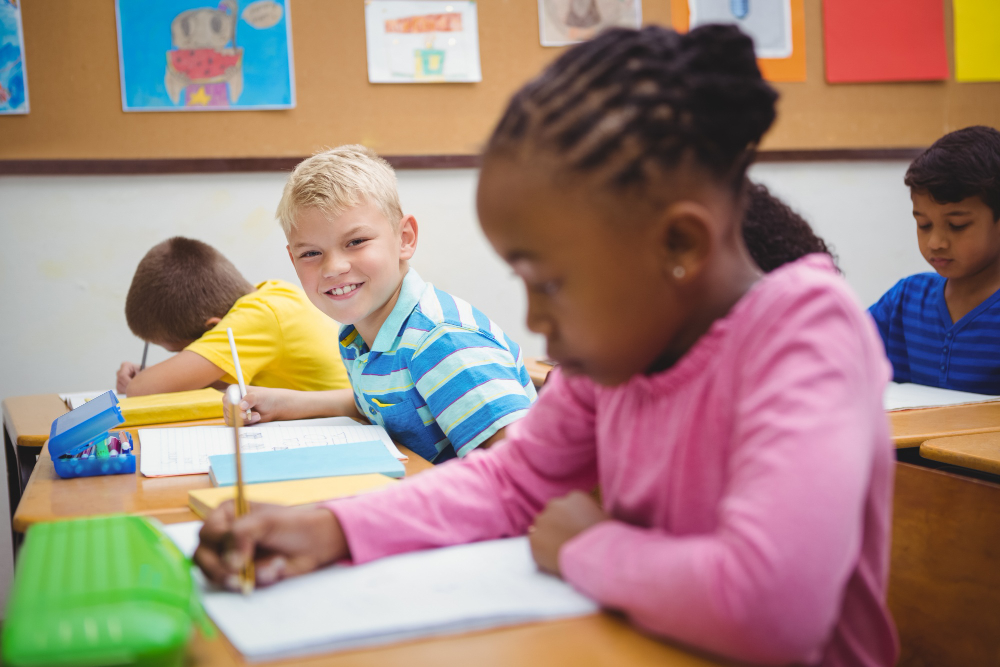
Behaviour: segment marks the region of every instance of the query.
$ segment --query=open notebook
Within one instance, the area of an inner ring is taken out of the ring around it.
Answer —
[[[597,612],[599,606],[559,579],[539,572],[531,556],[527,538],[513,538],[397,555],[359,566],[333,566],[253,592],[250,596],[220,591],[206,584],[200,572],[196,573],[205,610],[232,643],[247,659],[259,661],[385,644],[405,640],[545,620],[587,615]],[[195,550],[200,522],[169,525],[163,529],[188,556]]]
[[[140,472],[148,477],[209,473],[209,456],[233,453],[233,437],[230,428],[225,426],[195,426],[187,427],[139,429],[140,451]],[[267,423],[243,428],[241,434],[243,453],[375,441],[380,441],[394,458],[405,461],[406,457],[398,450],[382,427],[373,425],[362,425],[346,417],[328,418]]]
[[[985,395],[939,388],[911,383],[901,383],[891,382],[887,385],[884,397],[884,409],[888,411],[947,406],[994,401],[1000,400],[1000,396]]]

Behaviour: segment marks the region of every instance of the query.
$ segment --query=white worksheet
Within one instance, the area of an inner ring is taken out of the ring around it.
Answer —
[[[75,409],[83,405],[87,402],[111,390],[105,390],[103,391],[96,391],[59,394],[59,398],[67,404],[70,410]],[[116,393],[116,398],[120,401],[125,398],[125,395]]]
[[[220,425],[167,428],[146,428],[138,430],[140,449],[140,472],[148,477],[206,474],[209,470],[209,456],[234,453],[232,428]],[[407,460],[392,442],[383,427],[372,425],[362,425],[348,418],[328,418],[324,419],[277,422],[241,428],[241,449],[242,453],[375,441],[381,441],[397,460]]]
[[[985,395],[933,387],[912,383],[901,383],[891,382],[887,385],[884,397],[884,409],[888,411],[957,405],[994,401],[1000,400],[1000,396]]]
[[[520,537],[403,554],[356,566],[336,565],[259,590],[247,596],[219,590],[206,584],[200,572],[196,573],[205,610],[231,643],[249,660],[277,660],[296,656],[385,644],[405,640],[545,620],[588,615],[598,611],[598,605],[556,577],[541,573],[532,559],[527,538]],[[193,554],[201,521],[167,526],[163,529],[187,555]]]

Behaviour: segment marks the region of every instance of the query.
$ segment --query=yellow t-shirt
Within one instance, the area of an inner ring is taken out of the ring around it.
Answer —
[[[338,350],[339,325],[314,306],[299,287],[283,281],[274,280],[258,284],[255,291],[237,300],[225,317],[212,329],[186,348],[208,360],[226,373],[222,380],[233,384],[237,382],[226,330],[232,328],[246,385],[303,390],[325,390],[351,387]]]

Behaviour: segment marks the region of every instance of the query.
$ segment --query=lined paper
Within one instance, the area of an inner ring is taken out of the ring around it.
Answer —
[[[206,583],[200,572],[196,573],[204,609],[233,644],[249,661],[274,660],[325,652],[388,644],[405,640],[538,621],[588,615],[598,612],[598,605],[559,578],[540,572],[532,557],[526,536],[401,554],[355,566],[335,565],[255,591],[250,596],[223,591]],[[188,555],[196,549],[201,522],[168,525],[161,529]]]
[[[233,453],[233,436],[229,426],[193,426],[189,427],[139,429],[140,453],[140,470],[143,475],[149,477],[207,474],[209,470],[209,456]],[[343,417],[347,421],[332,424],[325,420],[300,420],[241,428],[241,452],[246,453],[362,442],[381,441],[392,456],[400,460],[405,460],[381,426],[362,425]],[[314,422],[326,422],[319,425]]]

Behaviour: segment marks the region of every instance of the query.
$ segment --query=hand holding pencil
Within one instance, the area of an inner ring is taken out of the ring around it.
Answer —
[[[240,429],[242,425],[242,412],[234,407],[232,417],[233,424],[236,477],[235,517],[239,518],[249,514],[249,506],[245,493],[242,471],[242,458],[240,442]],[[256,578],[254,568],[254,558],[252,553],[245,559],[238,576],[240,589],[245,596],[253,591]],[[236,387],[230,386],[227,392],[230,396],[230,400],[235,399]],[[230,341],[232,345],[232,336],[231,329],[229,329]]]
[[[235,376],[238,382],[240,401],[236,401],[233,405],[238,405],[242,399],[246,396],[247,392],[239,359],[233,333],[232,328],[227,328],[227,334],[232,356],[234,366]],[[246,411],[245,420],[250,422],[251,416],[251,412],[248,408]]]

